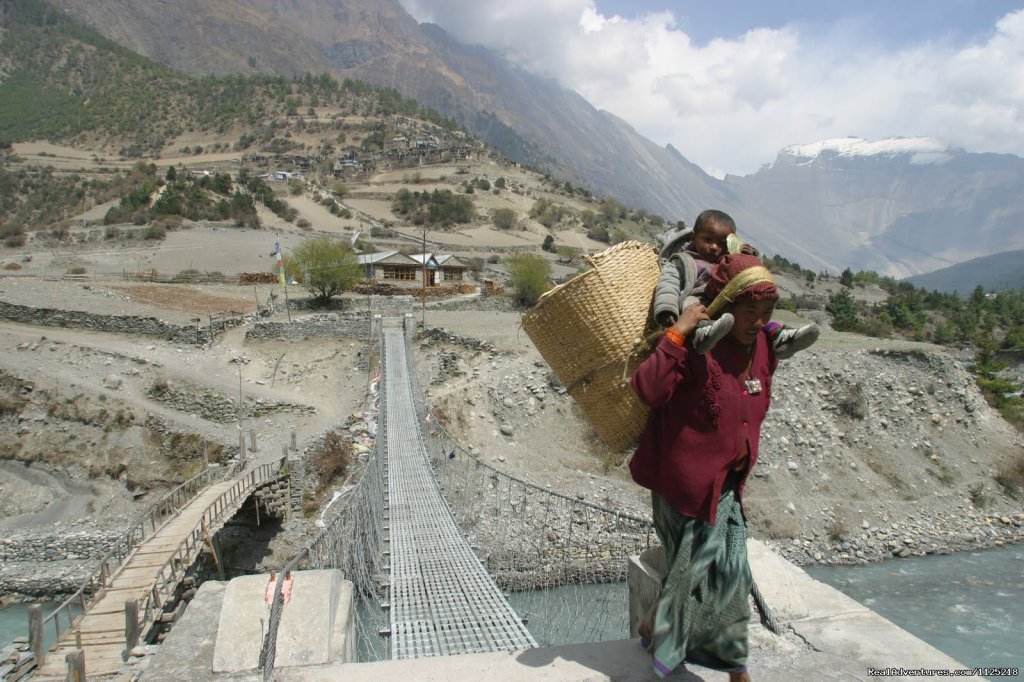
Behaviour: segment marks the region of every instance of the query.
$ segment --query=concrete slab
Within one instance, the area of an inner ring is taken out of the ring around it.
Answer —
[[[965,666],[875,613],[862,613],[820,617],[791,622],[790,626],[814,648],[838,656],[848,657],[862,662],[866,667],[878,669],[899,668],[961,669]]]
[[[770,550],[760,541],[749,539],[747,545],[749,561],[753,577],[766,601],[770,606],[778,619],[785,621],[823,616],[831,616],[847,613],[869,613],[868,608],[833,588],[811,578],[800,568]]]
[[[352,582],[342,579],[340,572],[335,570],[308,570],[293,572],[294,584],[291,602],[285,607],[278,634],[275,668],[294,666],[323,664],[340,660],[351,661],[355,659],[355,635],[349,632],[353,626],[352,613],[354,609]]]
[[[291,601],[284,606],[278,632],[275,668],[291,666],[325,664],[333,661],[354,659],[355,636],[350,633],[352,628],[353,592],[351,583],[342,579],[340,572],[333,570],[294,571]],[[258,665],[260,649],[269,624],[269,608],[265,603],[265,591],[270,578],[269,574],[238,577],[228,583],[221,609],[212,666],[215,673],[254,670]]]
[[[635,639],[517,651],[288,669],[276,674],[277,682],[325,682],[339,680],[350,682],[378,682],[386,680],[415,680],[419,682],[438,682],[456,680],[487,680],[491,682],[552,681],[567,682],[644,682],[658,679],[652,669],[650,657]],[[784,654],[754,648],[750,661],[753,678],[759,682],[792,682],[796,680],[871,680],[865,669],[859,662],[808,650],[788,651]],[[729,674],[691,666],[674,674],[670,679],[682,682],[726,682]]]
[[[878,680],[867,669],[904,668],[956,669],[963,666],[862,606],[807,576],[797,567],[774,555],[754,540],[750,546],[752,567],[764,594],[777,613],[799,616],[781,618],[784,631],[780,637],[752,624],[749,661],[752,677],[759,682],[791,682],[795,680]],[[655,679],[649,656],[636,639],[516,651],[368,663],[337,663],[282,668],[275,674],[279,682],[343,680],[351,681],[406,680],[428,681],[475,679],[510,681],[546,680],[598,682],[604,680],[627,682]],[[205,582],[181,619],[175,625],[143,676],[143,682],[169,680],[254,682],[261,678],[257,672],[213,673],[212,666],[219,614],[224,610],[225,583]],[[693,667],[670,678],[684,682],[726,682],[727,674]],[[337,647],[351,647],[355,637],[350,637]],[[267,576],[261,576],[260,603]],[[337,618],[332,630],[344,629]],[[885,679],[913,679],[909,676],[892,676]],[[335,650],[336,635],[332,635],[331,650]]]
[[[265,590],[269,580],[269,573],[236,578],[227,583],[219,619],[213,662],[213,672],[234,672],[256,668],[263,639],[269,620],[269,608],[264,601]]]
[[[182,616],[174,625],[143,673],[142,679],[147,682],[174,680],[194,680],[198,682],[213,679],[212,662],[217,630],[217,624],[222,607],[227,585],[225,582],[208,581],[201,585]]]

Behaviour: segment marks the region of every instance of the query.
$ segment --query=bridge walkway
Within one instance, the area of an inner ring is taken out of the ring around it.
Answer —
[[[401,659],[530,648],[538,645],[466,541],[443,496],[432,469],[417,422],[403,330],[383,327],[384,386],[383,433],[386,440],[391,573],[390,582],[391,659]]]
[[[34,680],[65,680],[67,675],[66,654],[77,649],[84,651],[86,669],[90,677],[117,673],[124,665],[122,654],[126,648],[126,600],[136,600],[138,604],[140,644],[163,613],[165,605],[173,605],[175,592],[187,571],[202,551],[212,543],[213,536],[238,509],[257,487],[276,479],[281,460],[245,472],[238,478],[212,483],[134,550],[122,565],[107,580],[105,585],[71,626],[60,635],[55,646],[46,652],[45,660],[35,673]]]

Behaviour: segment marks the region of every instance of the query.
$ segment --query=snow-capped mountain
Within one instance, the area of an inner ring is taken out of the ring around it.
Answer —
[[[951,159],[950,148],[940,141],[928,137],[908,138],[888,138],[877,141],[870,141],[856,137],[829,139],[811,143],[792,145],[780,150],[780,159],[792,157],[794,163],[811,162],[824,155],[828,156],[849,158],[875,156],[886,156],[911,155],[911,163],[939,163]]]
[[[743,208],[738,211],[750,240],[762,244],[769,253],[778,252],[811,267],[869,269],[899,277],[931,271],[976,257],[1024,247],[1024,159],[1011,155],[971,153],[928,138],[900,138],[872,141],[853,137],[790,146],[782,150],[774,163],[747,177],[726,176],[725,182]]]

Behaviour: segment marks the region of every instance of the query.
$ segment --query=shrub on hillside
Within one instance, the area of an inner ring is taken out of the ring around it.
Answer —
[[[108,210],[104,217],[104,224],[108,225],[129,222],[130,213],[126,209],[119,205],[115,205]]]
[[[607,228],[603,225],[597,224],[590,228],[587,233],[588,238],[605,243],[609,243],[611,238]]]
[[[1024,498],[1024,455],[1019,454],[1008,462],[1004,463],[998,472],[993,478],[1006,492],[1010,496],[1018,500]]]
[[[510,229],[515,226],[517,218],[516,210],[509,208],[497,208],[492,213],[492,220],[496,227],[503,229]]]
[[[320,447],[313,453],[312,462],[317,478],[317,495],[321,494],[337,477],[344,476],[348,469],[352,455],[352,444],[337,432],[332,430],[326,433]]]
[[[517,300],[529,305],[535,304],[538,299],[548,288],[548,279],[551,270],[551,266],[548,260],[535,254],[517,254],[505,258],[505,264],[512,278]]]

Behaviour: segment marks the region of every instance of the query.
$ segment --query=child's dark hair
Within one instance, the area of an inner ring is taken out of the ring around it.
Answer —
[[[709,209],[700,213],[696,219],[693,226],[692,231],[695,234],[706,228],[716,224],[721,225],[730,229],[734,234],[736,231],[735,221],[729,215],[722,211],[714,209]]]

